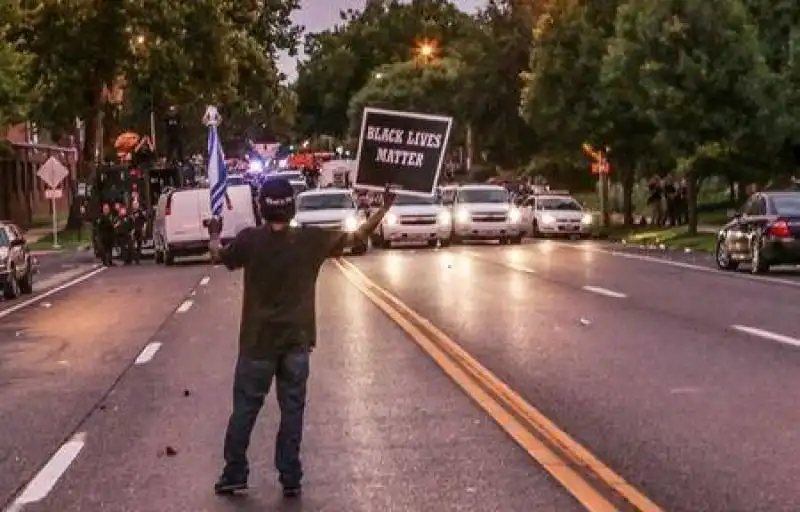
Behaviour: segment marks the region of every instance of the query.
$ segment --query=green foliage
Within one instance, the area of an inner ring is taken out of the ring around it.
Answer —
[[[298,119],[300,132],[307,135],[324,133],[335,136],[342,136],[347,133],[349,125],[348,114],[351,98],[373,78],[377,69],[387,65],[413,60],[416,46],[424,40],[436,41],[441,57],[456,56],[459,45],[471,38],[475,29],[473,20],[447,0],[414,0],[408,4],[397,1],[369,0],[362,11],[350,10],[341,14],[342,24],[332,29],[308,36],[306,40],[306,53],[309,59],[299,67],[296,88],[298,99]]]
[[[0,5],[0,127],[25,119],[31,100],[25,79],[30,61],[30,56],[19,50],[12,30],[20,15],[18,6],[15,2],[3,1]]]
[[[275,55],[282,49],[294,49],[299,28],[291,23],[289,16],[298,6],[297,0],[122,0],[103,2],[41,0],[31,2],[15,32],[33,58],[29,81],[37,96],[33,116],[41,125],[56,129],[71,129],[77,117],[87,120],[87,132],[92,132],[99,112],[104,110],[119,123],[137,121],[138,129],[151,109],[163,113],[172,105],[182,108],[186,126],[199,125],[206,103],[217,103],[232,127],[237,130],[270,123],[275,114],[273,106],[281,94],[279,84],[281,77],[275,66]],[[106,108],[104,90],[114,84],[124,88],[122,108]],[[93,146],[93,135],[88,134],[86,146]],[[93,154],[93,147],[84,150],[85,158]]]
[[[363,110],[366,106],[396,110],[448,115],[457,119],[462,116],[463,110],[459,102],[459,84],[461,64],[457,59],[445,58],[429,64],[421,65],[413,61],[388,65],[377,69],[374,78],[352,98],[347,115],[350,121],[350,133],[355,136],[360,128]]]

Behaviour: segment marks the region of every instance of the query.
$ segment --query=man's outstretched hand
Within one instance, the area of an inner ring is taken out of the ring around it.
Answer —
[[[220,238],[223,222],[221,218],[214,217],[205,221],[204,220],[204,225],[208,230],[210,239],[209,244],[209,249],[211,256],[211,261],[213,265],[220,261],[220,251],[222,247]]]
[[[218,237],[221,233],[222,229],[222,219],[217,217],[213,217],[204,221],[204,225],[208,230],[210,238]]]

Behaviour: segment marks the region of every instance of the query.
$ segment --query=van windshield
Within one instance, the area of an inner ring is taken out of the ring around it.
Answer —
[[[353,201],[349,194],[316,194],[304,195],[302,194],[298,196],[297,207],[298,211],[328,210],[333,209],[351,209],[355,208]]]

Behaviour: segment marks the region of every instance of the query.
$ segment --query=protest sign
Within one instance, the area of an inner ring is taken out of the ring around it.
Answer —
[[[430,196],[434,195],[447,146],[453,118],[416,113],[384,110],[368,107],[364,110],[356,165],[357,169],[355,187],[371,190],[383,190],[388,183],[395,189],[411,194]]]

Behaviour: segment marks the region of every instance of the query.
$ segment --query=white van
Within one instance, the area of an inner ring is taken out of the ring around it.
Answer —
[[[153,230],[154,247],[156,262],[173,265],[176,257],[195,256],[207,254],[209,238],[207,228],[203,226],[204,221],[211,218],[210,203],[210,188],[193,188],[191,189],[177,189],[161,195],[157,204]],[[252,194],[249,185],[239,185],[226,188],[231,208],[223,211],[223,221],[222,242],[229,242],[244,228],[256,225]]]

